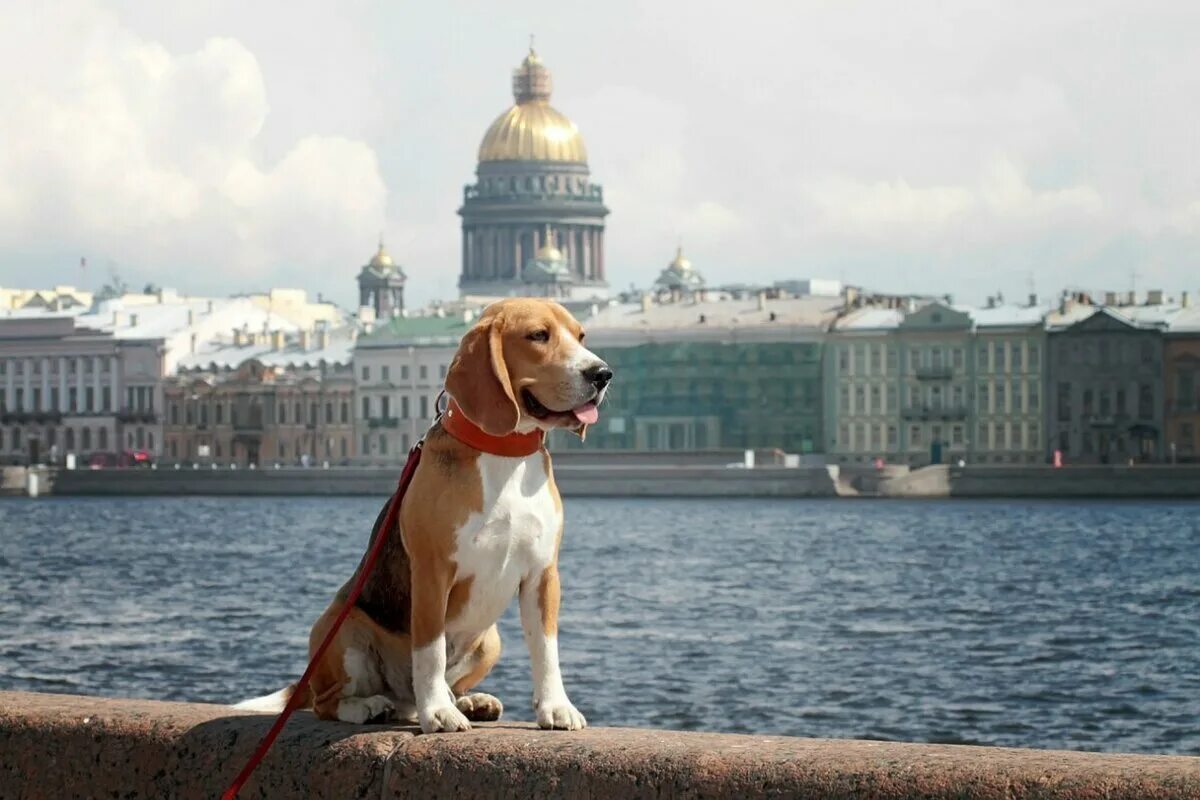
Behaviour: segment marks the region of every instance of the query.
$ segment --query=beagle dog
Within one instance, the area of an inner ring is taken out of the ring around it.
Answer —
[[[514,595],[519,595],[520,617],[532,665],[535,715],[539,727],[572,730],[585,727],[585,718],[568,699],[560,672],[557,639],[560,586],[556,563],[563,526],[563,510],[542,438],[549,429],[566,428],[581,435],[594,422],[612,376],[608,365],[585,347],[583,328],[562,305],[546,300],[510,299],[489,306],[461,342],[446,377],[449,410],[426,434],[421,459],[399,510],[399,531],[391,532],[358,601],[313,673],[306,703],[321,718],[359,723],[389,720],[418,721],[424,733],[469,730],[470,722],[499,719],[503,705],[492,695],[470,692],[492,669],[502,650],[496,622]],[[344,603],[353,575],[310,630],[310,655],[315,651]],[[294,686],[237,705],[250,710],[280,712],[294,691]],[[377,519],[370,540],[379,535],[386,508]]]

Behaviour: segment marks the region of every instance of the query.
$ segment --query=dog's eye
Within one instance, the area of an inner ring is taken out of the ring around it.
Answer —
[[[529,334],[526,338],[532,341],[544,343],[549,341],[550,335],[548,330],[540,330]]]

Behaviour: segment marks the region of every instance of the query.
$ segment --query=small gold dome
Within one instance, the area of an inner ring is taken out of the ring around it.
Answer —
[[[368,266],[380,268],[393,266],[394,262],[385,249],[383,242],[381,239],[377,251],[370,261]]]
[[[586,163],[586,149],[577,127],[564,115],[549,105],[551,82],[550,74],[539,57],[532,49],[514,73],[513,84],[515,104],[495,120],[484,135],[478,154],[478,161],[551,161],[577,163]]]
[[[545,240],[542,246],[537,251],[535,255],[536,259],[542,261],[562,261],[564,257],[561,251],[557,248],[555,238],[554,229],[547,227],[545,234]]]
[[[691,261],[684,257],[682,251],[682,246],[678,246],[676,255],[670,264],[669,267],[681,272],[692,270]]]

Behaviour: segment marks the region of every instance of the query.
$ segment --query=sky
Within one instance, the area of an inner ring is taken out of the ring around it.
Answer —
[[[303,288],[351,307],[356,301],[354,278],[381,236],[408,275],[408,305],[455,296],[460,260],[459,207],[483,131],[511,103],[510,78],[532,35],[555,80],[553,105],[578,123],[609,207],[605,255],[612,287],[649,286],[680,244],[709,283],[824,277],[885,291],[953,294],[957,302],[982,302],[989,293],[1052,295],[1063,289],[1200,289],[1200,47],[1200,4],[1149,2],[741,2],[440,2],[98,2],[10,3],[0,34],[0,152],[0,286],[39,287],[62,283],[97,288],[115,272],[131,286],[153,283],[186,292],[225,294],[275,286]]]

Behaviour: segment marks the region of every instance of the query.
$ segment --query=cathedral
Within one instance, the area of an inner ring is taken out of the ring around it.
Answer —
[[[465,187],[462,208],[462,266],[458,289],[464,298],[489,298],[519,295],[538,295],[580,300],[607,296],[604,256],[604,225],[608,209],[603,205],[602,188],[591,181],[583,139],[574,123],[550,105],[551,74],[533,48],[513,73],[514,104],[489,126],[479,148],[475,183]]]

